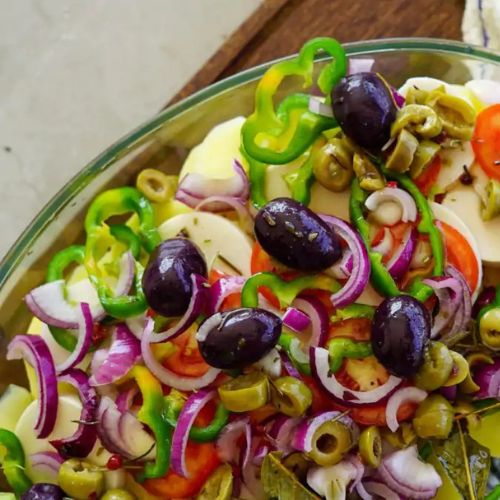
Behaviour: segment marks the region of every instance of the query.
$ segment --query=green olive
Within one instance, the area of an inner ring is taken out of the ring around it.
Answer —
[[[268,402],[269,394],[269,382],[267,376],[260,372],[251,372],[251,373],[231,379],[221,385],[218,389],[219,396],[223,405],[230,411],[235,412],[244,412],[254,410],[263,406]]]
[[[442,123],[443,129],[449,137],[461,140],[470,140],[472,136],[476,115],[475,109],[463,99],[446,93],[444,86],[430,92],[426,99],[426,104],[432,107],[436,112]]]
[[[500,307],[494,307],[483,314],[480,319],[479,326],[479,331],[481,339],[485,346],[494,349],[500,349]]]
[[[490,364],[490,365],[494,363],[493,359],[489,356],[483,353],[473,353],[466,356],[466,360],[469,366],[469,372],[463,382],[460,383],[460,391],[465,394],[472,394],[480,390],[480,386],[475,383],[471,375],[470,370],[477,364]]]
[[[364,155],[357,153],[355,153],[353,157],[353,169],[359,181],[360,186],[363,190],[370,191],[375,191],[381,189],[385,186],[385,182],[382,176],[374,164]]]
[[[489,180],[486,186],[486,201],[482,208],[481,216],[484,221],[488,221],[492,219],[500,214],[500,182],[495,179],[489,179]]]
[[[382,442],[379,429],[375,426],[370,426],[363,430],[360,436],[358,445],[359,447],[359,452],[364,463],[369,466],[376,468],[380,465],[382,454]]]
[[[424,170],[429,166],[436,156],[441,149],[440,145],[430,140],[423,139],[419,144],[416,151],[409,169],[411,178],[414,179],[421,175]]]
[[[402,449],[407,447],[413,444],[416,440],[417,436],[411,424],[407,422],[403,422],[405,423],[401,423],[397,431],[393,432],[386,428],[382,431],[382,435],[383,439],[387,441],[391,445],[396,448]]]
[[[396,119],[391,128],[391,136],[394,137],[399,134],[400,131],[405,128],[411,131],[414,131],[423,138],[428,139],[439,135],[442,130],[442,123],[436,112],[429,106],[417,104],[409,104],[399,110]]]
[[[145,197],[154,202],[161,203],[173,198],[174,195],[177,188],[177,176],[171,175],[167,175],[160,171],[155,169],[148,168],[141,171],[138,176],[136,182],[136,187]]]
[[[227,464],[225,464],[218,467],[211,475],[205,483],[202,489],[196,497],[197,500],[230,500],[232,496],[233,484],[233,474],[231,466]]]
[[[418,437],[423,438],[431,438],[446,439],[449,435],[452,429],[453,423],[454,410],[449,401],[442,396],[437,394],[432,394],[420,403],[413,420],[413,427]]]
[[[313,172],[316,180],[326,188],[337,193],[349,187],[353,175],[352,162],[352,154],[340,138],[334,138],[329,140],[326,144],[314,153],[312,158]]]
[[[302,381],[293,377],[287,376],[276,379],[272,382],[272,401],[275,407],[282,413],[289,416],[294,417],[302,416],[312,404],[312,393],[309,387]]]
[[[79,500],[86,500],[90,495],[100,496],[104,487],[104,473],[95,469],[90,463],[76,459],[69,459],[64,462],[59,469],[58,478],[58,483],[67,495]]]
[[[421,389],[429,391],[436,390],[447,382],[450,376],[453,366],[453,358],[447,346],[440,342],[435,341],[431,341],[424,351],[424,361],[416,375],[414,381],[416,386]]]
[[[407,171],[412,163],[413,159],[418,147],[419,143],[416,137],[403,128],[398,135],[395,146],[386,161],[386,167],[390,170],[401,173],[403,173]]]
[[[112,489],[107,491],[101,498],[101,500],[135,500],[136,498],[134,495],[127,491],[122,489]]]
[[[308,470],[311,468],[312,462],[305,457],[301,452],[295,452],[290,454],[283,458],[282,463],[286,468],[292,472],[299,481],[304,482],[306,481],[307,475]]]
[[[469,364],[463,356],[456,351],[450,350],[451,355],[453,360],[453,365],[451,373],[447,381],[442,385],[445,387],[456,385],[464,381],[470,372]]]
[[[333,465],[341,461],[344,454],[350,450],[353,445],[353,440],[351,430],[345,425],[339,421],[327,421],[318,427],[312,438],[312,450],[306,454],[317,464],[323,466],[328,466]]]

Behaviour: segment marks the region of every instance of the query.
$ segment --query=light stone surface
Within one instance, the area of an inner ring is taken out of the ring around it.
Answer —
[[[262,0],[0,0],[0,226],[3,234],[0,240],[0,259],[43,205],[82,167],[105,148],[159,110],[219,47],[224,40],[249,16]]]

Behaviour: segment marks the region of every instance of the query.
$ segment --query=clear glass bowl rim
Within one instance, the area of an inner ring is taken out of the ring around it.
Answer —
[[[204,88],[165,109],[113,144],[83,168],[58,191],[50,201],[46,204],[22,233],[4,257],[0,264],[0,289],[22,259],[25,252],[31,245],[62,206],[66,205],[77,193],[91,182],[99,173],[107,168],[122,151],[129,149],[146,134],[158,128],[165,122],[182,113],[191,107],[218,94],[260,77],[273,63],[295,56],[291,55],[286,57],[273,60],[238,73]],[[500,64],[500,54],[488,49],[473,46],[457,41],[427,38],[386,38],[388,39],[369,40],[343,44],[348,56],[356,56],[402,50],[406,50],[461,55],[486,62]]]

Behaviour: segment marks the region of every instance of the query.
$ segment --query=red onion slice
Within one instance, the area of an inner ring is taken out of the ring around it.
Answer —
[[[93,386],[107,385],[115,382],[122,377],[126,375],[131,368],[141,359],[141,354],[140,343],[134,335],[133,335],[125,324],[118,324],[113,335],[113,339],[110,347],[101,365],[93,372],[89,382]]]
[[[372,247],[372,251],[379,253],[383,256],[387,255],[393,246],[393,238],[392,233],[390,229],[386,227],[383,228],[384,234],[382,239],[376,246]]]
[[[197,204],[195,210],[199,211],[222,212],[233,210],[235,211],[238,217],[240,225],[247,234],[253,234],[253,225],[254,225],[252,216],[246,205],[246,200],[244,200],[227,196],[210,196]]]
[[[294,307],[288,307],[284,314],[282,318],[283,324],[292,330],[298,333],[302,332],[309,327],[311,321],[308,315],[300,310]]]
[[[373,211],[377,209],[380,204],[387,202],[394,202],[400,205],[402,212],[401,220],[404,222],[414,222],[417,217],[417,208],[414,200],[412,196],[404,190],[397,187],[387,187],[376,191],[369,195],[365,202],[365,205],[368,210]]]
[[[293,451],[292,438],[297,427],[301,423],[302,419],[298,418],[291,418],[283,415],[279,415],[270,425],[268,435],[276,450],[283,452],[286,455]]]
[[[79,321],[80,305],[71,304],[67,299],[65,290],[66,286],[64,280],[58,280],[52,282],[46,283],[34,289],[26,295],[25,300],[27,306],[34,315],[43,322],[52,326],[68,329],[77,329],[79,326]],[[114,292],[114,296],[120,296],[128,293],[132,284],[135,270],[135,262],[131,252],[125,252],[120,259],[120,274]],[[106,314],[100,302],[96,301],[90,305],[92,319],[98,321]]]
[[[71,385],[78,390],[82,405],[82,409],[80,417],[80,422],[77,429],[73,435],[69,437],[50,441],[51,445],[58,451],[60,456],[66,459],[73,457],[84,458],[91,452],[97,439],[97,435],[95,422],[98,405],[98,399],[95,390],[90,386],[87,374],[83,371],[78,369],[70,369],[63,375],[59,376],[59,382],[65,382]]]
[[[385,500],[401,500],[400,495],[393,491],[386,485],[381,482],[372,480],[368,480],[356,486],[356,490],[360,496],[364,500],[370,500],[374,498],[373,494],[378,498],[382,498]]]
[[[120,393],[117,397],[115,402],[119,411],[123,413],[127,411],[131,408],[134,399],[139,391],[137,387],[133,386],[125,391]]]
[[[298,379],[302,379],[302,378],[299,372],[295,367],[284,350],[279,353],[285,370],[288,375]]]
[[[276,348],[272,348],[268,353],[259,360],[253,364],[254,368],[262,371],[272,378],[272,379],[280,377],[282,369],[282,363],[281,359],[280,354]]]
[[[45,438],[52,432],[57,418],[58,408],[58,393],[56,373],[52,356],[45,341],[39,336],[35,335],[18,335],[8,344],[6,358],[9,360],[24,359],[35,369],[37,382],[38,394],[37,404],[38,406],[38,413],[34,428],[35,433],[38,438]]]
[[[320,217],[332,227],[335,231],[346,243],[353,256],[353,271],[342,288],[337,292],[331,296],[331,301],[336,308],[344,307],[354,302],[362,293],[368,283],[370,274],[370,263],[366,248],[361,238],[351,225],[339,218],[332,216],[320,214]]]
[[[497,358],[492,365],[484,364],[475,368],[473,378],[474,382],[481,388],[474,396],[478,399],[496,398],[500,397],[499,391],[500,379],[499,381],[500,373],[500,359]]]
[[[208,314],[212,315],[219,311],[220,308],[225,299],[232,294],[241,292],[247,278],[240,276],[229,276],[227,277],[223,277],[214,282],[210,287],[208,301],[207,310]]]
[[[308,107],[309,111],[316,114],[327,117],[332,118],[334,117],[333,110],[331,105],[325,103],[323,98],[311,95],[309,98],[309,102]]]
[[[293,302],[292,305],[303,312],[309,317],[311,324],[311,336],[309,342],[309,346],[320,346],[324,344],[328,333],[329,323],[328,313],[324,304],[316,297],[308,296],[296,298]]]
[[[312,371],[315,378],[324,390],[339,401],[348,406],[357,406],[375,403],[381,401],[389,396],[402,382],[400,378],[390,375],[387,381],[382,385],[370,391],[354,391],[340,384],[333,373],[330,372],[329,357],[328,349],[311,347],[310,352],[310,358]]]
[[[215,390],[202,390],[191,395],[185,403],[179,415],[178,421],[173,433],[172,439],[171,458],[171,467],[173,471],[182,476],[188,478],[190,474],[185,461],[185,453],[191,427],[199,413],[209,402],[215,398],[217,394]]]
[[[416,227],[412,227],[405,232],[401,244],[387,263],[387,268],[392,277],[396,280],[399,280],[408,270],[415,250],[418,234]]]
[[[189,328],[204,309],[207,299],[206,279],[199,275],[193,273],[191,276],[192,284],[192,295],[187,310],[179,321],[173,326],[162,332],[152,334],[149,343],[156,343],[174,339]]]
[[[261,466],[263,461],[265,457],[269,454],[270,450],[268,446],[264,444],[261,444],[256,448],[255,453],[252,459],[252,464],[256,466]]]
[[[360,484],[365,472],[365,468],[359,457],[356,455],[346,455],[345,460],[351,463],[356,469],[356,476],[354,480],[350,486],[349,490],[350,494]]]
[[[250,463],[250,457],[252,449],[252,432],[249,419],[245,417],[233,421],[226,425],[218,437],[216,444],[218,456],[222,462],[228,462],[244,468]],[[246,443],[244,455],[242,454],[238,445],[238,439],[244,434]]]
[[[442,485],[442,481],[439,475],[431,464],[423,462],[419,459],[416,444],[405,449],[398,450],[383,458],[382,462],[378,469],[378,472],[388,487],[403,496],[415,499],[428,499],[434,497],[438,488]]]
[[[329,275],[337,279],[343,280],[348,278],[351,274],[353,269],[353,259],[352,252],[348,248],[343,251],[341,259],[331,267],[325,271],[325,274]]]
[[[147,367],[163,384],[182,391],[192,391],[200,389],[214,382],[221,370],[210,367],[205,374],[199,377],[186,377],[180,376],[165,367],[155,358],[151,348],[152,337],[156,338],[156,334],[153,333],[154,321],[149,317],[141,339],[141,351],[144,362]]]
[[[221,179],[212,179],[198,173],[189,173],[180,181],[175,197],[179,201],[184,203],[194,209],[200,202],[209,197],[216,196],[222,196],[240,199],[244,202],[248,199],[249,191],[249,181],[245,172],[241,164],[237,160],[233,160],[233,168],[236,174],[232,177]]]
[[[56,366],[57,373],[60,374],[74,367],[80,363],[88,352],[92,341],[93,329],[93,320],[89,305],[82,302],[80,305],[81,312],[80,312],[77,343],[74,349],[68,357],[63,362]]]
[[[456,315],[459,307],[461,307],[463,290],[461,284],[455,278],[449,277],[437,277],[433,278],[424,279],[423,282],[432,288],[439,301],[439,311],[433,321],[433,325],[431,331],[431,338],[435,338],[443,332]]]
[[[420,403],[427,397],[427,392],[416,387],[406,387],[395,391],[388,400],[386,410],[386,419],[387,427],[394,433],[399,427],[399,423],[397,417],[397,412],[402,405],[409,402]]]
[[[45,451],[32,454],[30,456],[31,467],[35,470],[43,473],[44,475],[49,476],[54,483],[57,484],[58,474],[60,467],[65,460],[56,452],[50,451]]]
[[[456,279],[461,283],[463,291],[462,297],[463,311],[463,324],[462,328],[465,328],[468,323],[470,322],[472,313],[472,299],[471,290],[469,286],[462,273],[458,270],[452,266],[447,266],[445,270],[446,274]]]

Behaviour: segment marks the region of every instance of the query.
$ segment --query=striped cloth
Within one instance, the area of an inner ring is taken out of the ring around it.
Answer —
[[[465,42],[475,45],[486,47],[500,52],[500,0],[466,0],[465,9],[462,24],[463,37]]]

